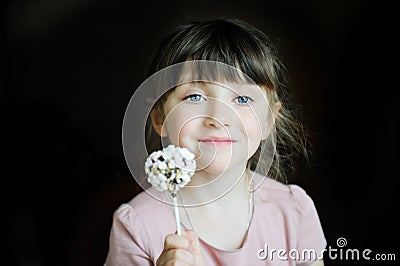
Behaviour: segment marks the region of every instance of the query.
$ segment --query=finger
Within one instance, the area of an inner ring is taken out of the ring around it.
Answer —
[[[186,250],[182,249],[171,249],[169,250],[164,252],[165,259],[164,260],[167,266],[169,263],[173,263],[170,265],[194,265],[195,259],[193,255],[193,254]]]
[[[194,248],[199,249],[200,247],[199,240],[197,234],[196,235],[195,231],[188,229],[190,230],[187,230],[183,231],[182,235],[191,243],[191,247],[192,249]]]
[[[193,254],[196,265],[205,265],[205,262],[202,251],[201,251],[199,239],[196,233],[192,230],[187,230],[183,232],[183,234],[191,243],[191,253]]]
[[[180,249],[189,250],[190,246],[190,242],[186,237],[174,234],[170,234],[166,236],[164,244],[164,250],[167,251],[171,249]]]

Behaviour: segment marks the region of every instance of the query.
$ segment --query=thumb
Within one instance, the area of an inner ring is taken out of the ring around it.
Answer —
[[[195,259],[195,265],[197,266],[201,266],[205,265],[205,260],[203,254],[201,250],[199,239],[195,231],[191,230],[185,230],[183,233],[183,234],[191,243],[191,252],[193,255]]]

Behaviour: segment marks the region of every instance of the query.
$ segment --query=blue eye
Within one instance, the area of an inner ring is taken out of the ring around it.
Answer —
[[[251,101],[253,100],[250,97],[246,96],[237,96],[239,97],[235,98],[235,101],[239,104],[247,104]]]
[[[199,102],[205,99],[204,98],[202,95],[198,94],[192,94],[187,96],[183,99],[185,100],[189,100],[191,102]]]

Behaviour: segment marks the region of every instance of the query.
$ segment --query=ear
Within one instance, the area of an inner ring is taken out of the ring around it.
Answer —
[[[278,115],[279,111],[280,110],[282,105],[281,102],[276,102],[272,111],[274,118],[273,120],[274,124],[268,123],[267,121],[267,125],[265,130],[263,130],[262,135],[262,140],[266,140],[270,134],[273,128],[273,125],[276,124],[276,120],[278,119]]]
[[[167,137],[168,135],[165,128],[163,127],[164,121],[162,113],[161,115],[161,110],[158,109],[160,108],[155,108],[150,112],[150,116],[152,123],[153,127],[157,133],[160,137]]]

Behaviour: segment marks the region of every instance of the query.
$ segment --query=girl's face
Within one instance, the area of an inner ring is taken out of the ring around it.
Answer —
[[[169,95],[164,105],[165,118],[159,126],[155,125],[156,130],[163,136],[168,136],[171,143],[177,146],[186,147],[196,155],[197,170],[212,173],[217,175],[236,167],[245,167],[249,158],[255,153],[262,139],[266,138],[271,131],[273,123],[272,115],[269,108],[265,91],[258,86],[253,84],[224,83],[224,85],[210,82],[193,82],[180,85]]]

